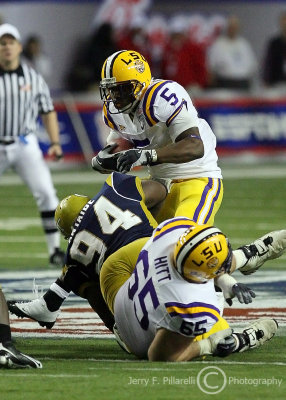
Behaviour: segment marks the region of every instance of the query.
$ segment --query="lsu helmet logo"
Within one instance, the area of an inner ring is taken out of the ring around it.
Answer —
[[[214,257],[210,259],[207,263],[207,267],[210,269],[215,268],[219,263],[219,259],[216,257]]]
[[[142,60],[136,60],[134,61],[135,69],[140,73],[144,73],[145,69],[145,66]]]

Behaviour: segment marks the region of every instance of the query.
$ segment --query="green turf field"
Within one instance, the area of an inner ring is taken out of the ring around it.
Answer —
[[[136,399],[207,399],[211,398],[230,399],[286,399],[286,369],[284,328],[279,335],[261,349],[243,354],[234,355],[224,360],[210,358],[204,361],[178,364],[166,363],[146,363],[126,354],[110,339],[65,339],[17,338],[17,346],[23,351],[35,356],[43,362],[43,370],[0,371],[0,398],[4,400],[20,400],[49,399],[60,400],[123,399],[136,397]],[[286,177],[248,178],[249,169],[237,167],[231,169],[235,174],[227,174],[224,183],[225,194],[222,207],[217,216],[216,223],[229,237],[234,248],[272,230],[284,228],[286,213],[285,201],[286,195]],[[46,246],[35,204],[27,188],[14,182],[14,175],[8,174],[0,185],[0,279],[2,270],[12,270],[43,269],[48,268]],[[53,172],[59,198],[75,192],[93,196],[101,185],[95,182],[94,174],[84,169],[76,173],[71,171]],[[275,274],[285,269],[286,256],[268,263],[265,269],[272,269]],[[205,381],[212,389],[204,388],[204,368],[210,366],[220,369],[208,370],[211,374]],[[202,389],[198,388],[197,377],[200,372]],[[204,390],[218,390],[217,394],[206,394]],[[252,166],[249,168],[259,170],[260,166]],[[241,178],[236,176],[240,170]]]
[[[8,400],[22,399],[63,400],[69,399],[73,400],[116,399],[124,400],[128,398],[145,399],[204,399],[219,398],[224,400],[253,399],[285,399],[285,376],[286,370],[284,349],[285,345],[285,338],[277,337],[269,344],[255,351],[242,354],[237,354],[223,360],[216,360],[209,358],[204,361],[198,361],[187,363],[152,363],[134,360],[134,357],[126,355],[110,340],[47,340],[41,341],[36,339],[18,340],[17,345],[23,350],[35,355],[43,360],[44,366],[43,370],[1,371],[0,376],[1,398]],[[213,367],[208,371],[216,374],[207,378],[208,388],[204,386],[203,376],[205,367]],[[208,394],[201,390],[221,391],[217,394]],[[202,373],[200,382],[202,389],[197,386],[197,376]]]

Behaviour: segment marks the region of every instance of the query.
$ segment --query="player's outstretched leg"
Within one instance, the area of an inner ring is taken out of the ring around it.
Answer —
[[[12,369],[29,368],[42,368],[41,362],[33,358],[18,351],[15,347],[12,342],[6,342],[4,343],[0,343],[0,368]]]
[[[274,336],[278,328],[278,322],[274,319],[264,318],[266,319],[259,319],[255,321],[241,333],[234,333],[233,336],[235,336],[237,340],[237,347],[233,352],[243,352],[247,350],[256,348],[261,346],[267,341],[271,340]]]
[[[260,238],[247,245],[245,245],[234,251],[235,256],[238,261],[237,270],[238,268],[243,275],[248,275],[254,272],[258,269],[268,260],[278,258],[286,249],[286,230],[279,230],[268,233]]]
[[[24,318],[29,318],[34,320],[38,322],[40,326],[45,327],[51,329],[55,323],[57,318],[61,311],[55,311],[53,312],[48,309],[45,301],[43,297],[30,301],[23,301],[19,302],[13,301],[7,301],[9,311],[19,317]]]

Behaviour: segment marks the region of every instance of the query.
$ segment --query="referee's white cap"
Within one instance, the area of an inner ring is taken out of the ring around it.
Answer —
[[[19,32],[17,28],[10,24],[7,23],[0,25],[0,38],[5,35],[10,35],[16,39],[16,40],[21,41],[21,37]]]

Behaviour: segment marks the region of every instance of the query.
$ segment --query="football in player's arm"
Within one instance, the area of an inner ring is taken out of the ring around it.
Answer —
[[[104,173],[114,170],[125,173],[138,166],[147,165],[151,179],[168,179],[172,181],[172,186],[162,209],[156,217],[158,223],[171,217],[184,215],[199,223],[213,224],[215,215],[220,206],[223,195],[223,188],[221,171],[217,164],[216,143],[216,138],[209,125],[204,119],[198,118],[197,112],[187,91],[175,81],[152,78],[150,68],[143,55],[131,50],[117,52],[108,57],[103,66],[100,87],[103,103],[103,118],[105,123],[110,129],[110,133],[107,139],[107,145],[92,161],[92,165],[95,170]],[[119,138],[124,138],[133,144],[135,148],[113,154],[114,148],[112,144]]]

